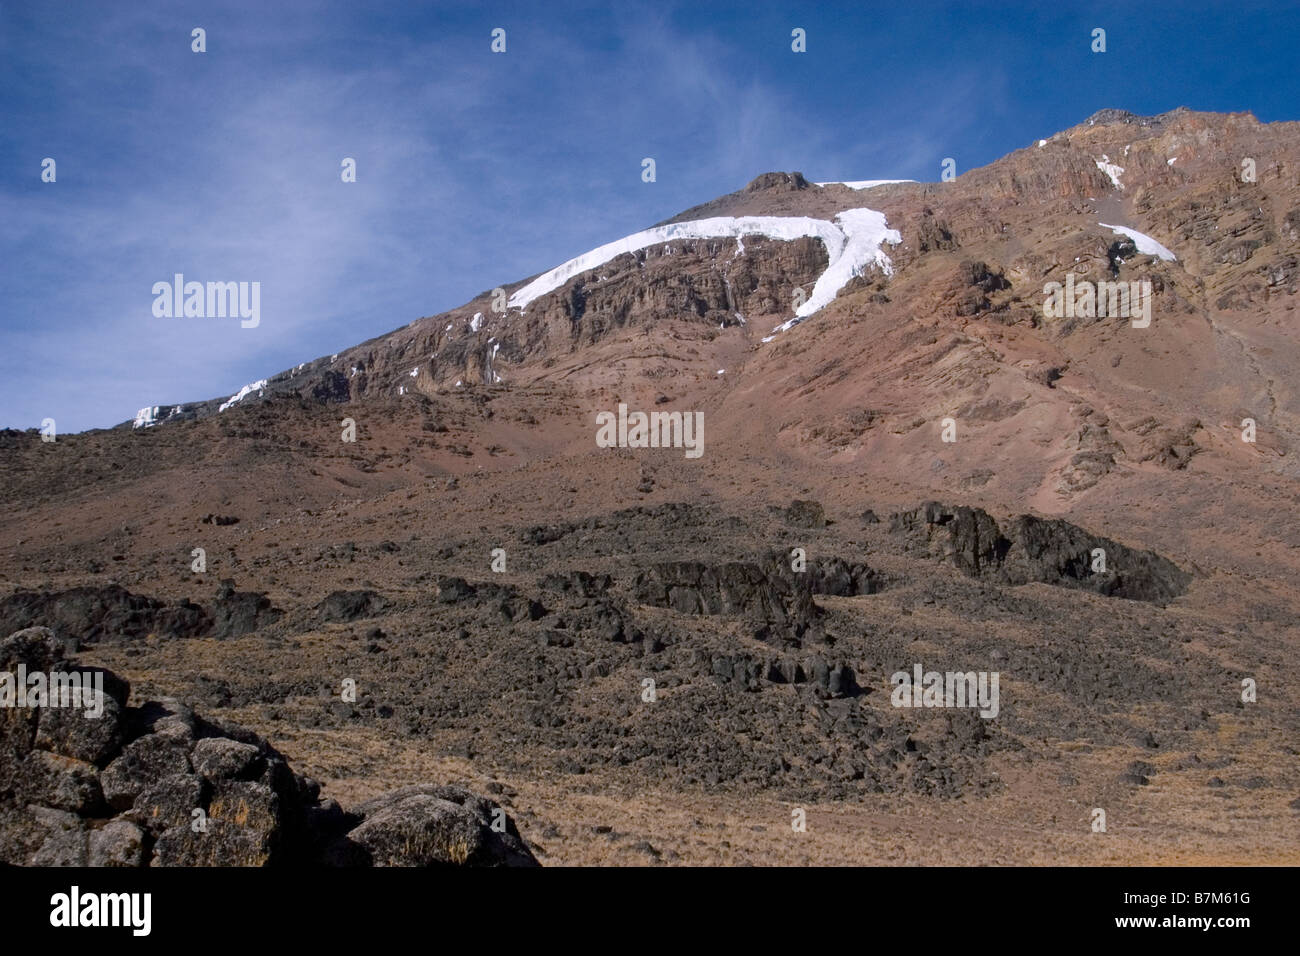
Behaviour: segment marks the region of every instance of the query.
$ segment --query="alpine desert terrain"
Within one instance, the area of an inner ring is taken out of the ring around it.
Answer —
[[[213,862],[174,834],[197,807],[219,820],[235,784],[292,764],[259,823],[226,813],[238,851],[215,862],[272,862],[299,825],[359,805],[370,851],[390,794],[412,786],[510,817],[511,832],[491,860],[593,865],[802,864],[1294,864],[1300,861],[1300,432],[1296,388],[1300,366],[1300,124],[1180,110],[1149,118],[1110,109],[947,182],[814,183],[781,171],[533,277],[205,402],[142,394],[140,412],[117,427],[43,440],[38,432],[1,432],[0,637],[29,627],[121,680],[119,740],[74,746],[37,719],[19,726],[0,778],[0,828],[8,863],[63,861],[61,835],[135,826],[132,862]],[[899,684],[929,673],[971,675],[978,702]],[[187,748],[150,763],[167,720],[183,723]],[[654,443],[636,424],[654,412]]]

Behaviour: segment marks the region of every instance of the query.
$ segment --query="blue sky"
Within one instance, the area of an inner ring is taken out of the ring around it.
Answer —
[[[1300,23],[1297,4],[1043,3],[607,3],[68,3],[0,2],[0,426],[29,428],[52,416],[62,433],[129,420],[139,407],[231,395],[244,384],[439,312],[739,187],[766,170],[800,170],[813,180],[886,178],[937,179],[945,156],[963,173],[1111,106],[1149,115],[1175,108],[1253,112],[1263,121],[1300,119],[1293,45]],[[179,271],[192,281],[260,281],[261,324],[245,330],[235,318],[154,318],[152,286]],[[1107,53],[1089,51],[1092,28],[1107,29]],[[357,159],[357,183],[340,182],[342,158]],[[207,30],[207,53],[191,53],[192,28]],[[793,28],[807,31],[807,54],[790,51]],[[57,160],[57,182],[40,182],[44,157]],[[491,53],[491,30],[506,29],[506,53]],[[657,182],[641,182],[642,158],[656,159]]]

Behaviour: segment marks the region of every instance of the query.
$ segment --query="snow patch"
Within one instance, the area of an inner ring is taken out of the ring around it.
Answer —
[[[1038,142],[1038,148],[1043,148],[1047,143],[1047,139],[1040,139]]]
[[[1165,261],[1177,261],[1174,253],[1152,238],[1135,230],[1125,227],[1099,223],[1102,227],[1112,229],[1115,234],[1125,235],[1133,241],[1139,253],[1156,256]]]
[[[267,386],[267,380],[263,379],[245,386],[241,388],[239,392],[224,403],[220,405],[218,411],[223,412],[234,405],[238,403],[254,391],[258,392],[260,397],[264,396],[264,391]]]
[[[418,366],[413,368],[409,374],[410,377],[417,377],[418,373]]]
[[[1102,159],[1095,161],[1097,168],[1101,169],[1110,179],[1114,186],[1122,190],[1124,187],[1119,177],[1124,171],[1124,168],[1111,163],[1107,155],[1103,154]]]
[[[478,332],[482,324],[483,316],[481,312],[479,313],[475,313],[470,323],[470,331],[475,333]]]
[[[1168,159],[1167,161],[1167,165],[1171,166],[1177,161],[1178,157],[1175,156]]]
[[[185,410],[185,404],[169,406],[153,406],[140,409],[137,413],[133,423],[133,428],[150,427],[178,416]],[[170,409],[165,417],[160,417],[163,408]]]

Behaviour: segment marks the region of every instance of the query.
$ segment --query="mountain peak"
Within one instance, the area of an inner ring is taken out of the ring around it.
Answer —
[[[768,172],[755,177],[743,190],[748,193],[773,190],[778,191],[794,191],[808,189],[811,185],[801,172]]]

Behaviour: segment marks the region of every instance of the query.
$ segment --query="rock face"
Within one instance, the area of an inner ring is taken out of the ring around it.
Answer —
[[[680,613],[707,615],[734,615],[786,625],[803,625],[816,615],[810,583],[804,576],[792,574],[787,578],[750,562],[733,562],[712,566],[696,561],[678,561],[657,564],[639,574],[634,586],[637,599],[652,606],[671,607]]]
[[[0,671],[92,674],[102,678],[105,699],[101,716],[89,717],[84,710],[46,706],[0,708],[0,862],[15,865],[170,866],[252,866],[320,863],[339,866],[538,865],[512,822],[497,804],[457,787],[412,787],[380,797],[347,814],[332,801],[321,801],[319,784],[293,772],[284,756],[262,738],[236,725],[205,719],[177,700],[165,699],[128,707],[129,684],[109,672],[80,667],[66,658],[64,645],[48,628],[32,626],[0,642]]]
[[[930,503],[893,516],[891,530],[903,538],[910,550],[926,552],[945,561],[969,575],[1012,585],[1036,582],[1088,590],[1104,595],[1163,604],[1186,592],[1192,576],[1165,558],[1150,551],[1139,551],[1088,532],[1063,520],[1022,515],[1010,520],[1004,529],[982,509]]]

